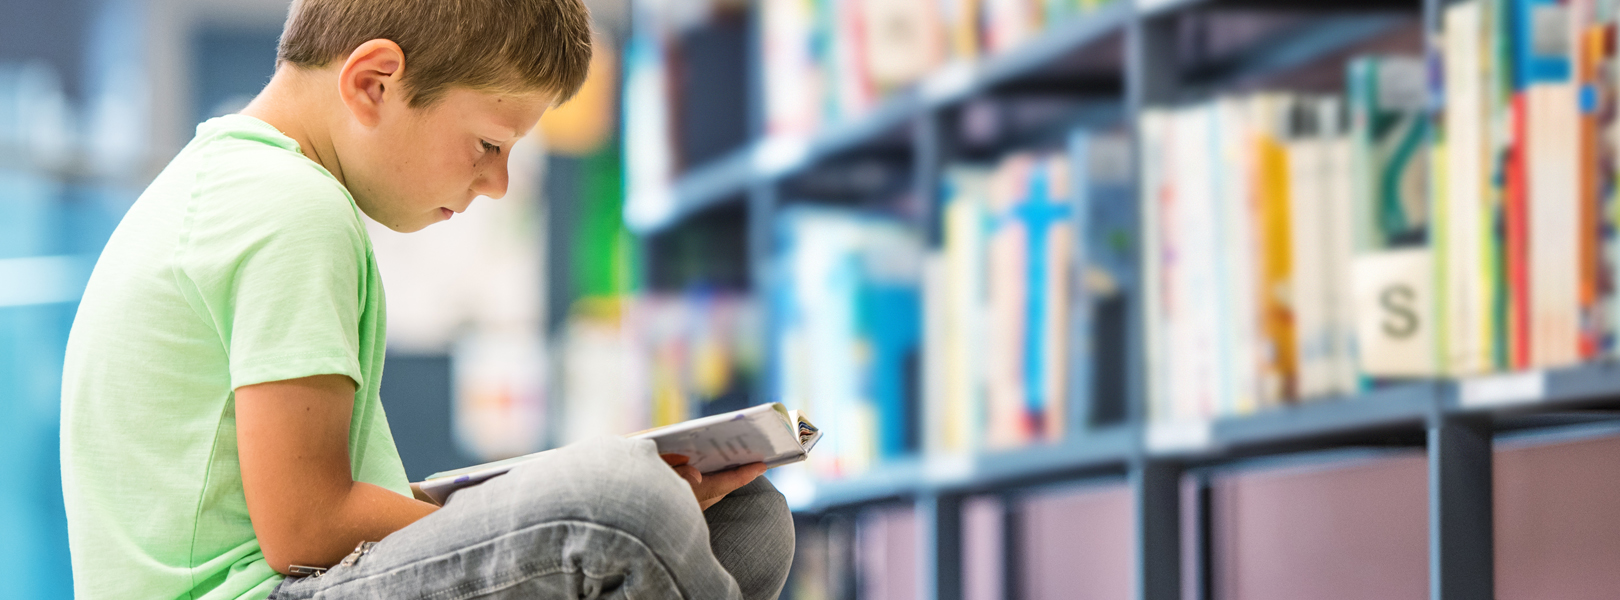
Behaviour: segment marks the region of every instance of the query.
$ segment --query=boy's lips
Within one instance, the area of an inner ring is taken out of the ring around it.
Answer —
[[[443,215],[445,220],[448,220],[452,218],[455,213],[448,208],[441,207],[441,211]]]

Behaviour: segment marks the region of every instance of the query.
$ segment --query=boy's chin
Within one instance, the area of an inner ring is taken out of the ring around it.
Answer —
[[[436,221],[427,221],[429,222],[424,222],[406,225],[398,228],[391,228],[400,233],[412,233],[419,232],[438,222]]]

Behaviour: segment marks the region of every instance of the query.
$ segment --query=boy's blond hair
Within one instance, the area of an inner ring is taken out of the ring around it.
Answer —
[[[288,64],[315,69],[345,58],[362,43],[374,39],[388,39],[398,44],[406,55],[405,87],[411,107],[429,106],[451,87],[500,92],[542,92],[552,94],[557,105],[573,96],[585,81],[591,57],[590,15],[582,0],[293,0],[279,44],[277,66]]]

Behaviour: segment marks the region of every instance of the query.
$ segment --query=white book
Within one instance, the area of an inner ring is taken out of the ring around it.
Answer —
[[[1162,110],[1151,109],[1143,112],[1138,124],[1140,141],[1138,148],[1142,176],[1141,195],[1141,221],[1143,257],[1142,266],[1143,274],[1142,287],[1146,309],[1139,318],[1143,319],[1146,351],[1147,416],[1150,421],[1165,421],[1170,419],[1167,384],[1170,369],[1165,356],[1165,291],[1161,281],[1165,275],[1165,253],[1159,231],[1162,226],[1161,197],[1166,193],[1162,168],[1166,153],[1165,130],[1169,115]]]
[[[1214,303],[1208,302],[1215,290],[1213,259],[1214,252],[1209,169],[1209,160],[1203,159],[1211,146],[1210,111],[1201,105],[1180,111],[1176,122],[1175,147],[1176,213],[1175,232],[1178,249],[1176,253],[1177,287],[1172,298],[1178,342],[1171,348],[1181,372],[1172,383],[1176,388],[1180,417],[1188,419],[1208,418],[1216,414],[1215,392],[1219,387],[1216,383],[1213,330],[1218,318],[1214,313]]]
[[[1431,253],[1426,247],[1364,254],[1357,257],[1353,266],[1354,298],[1356,303],[1357,337],[1361,370],[1369,376],[1388,378],[1409,378],[1430,377],[1436,374],[1433,347],[1432,297],[1433,277]]]
[[[1196,383],[1193,389],[1200,416],[1218,417],[1232,404],[1226,366],[1221,356],[1225,350],[1222,344],[1225,313],[1220,303],[1211,301],[1221,295],[1226,282],[1221,269],[1222,241],[1220,222],[1222,197],[1216,188],[1217,172],[1222,165],[1208,158],[1218,152],[1221,144],[1218,105],[1209,103],[1199,106],[1194,115],[1195,134],[1188,144],[1188,152],[1197,158],[1181,164],[1189,166],[1185,183],[1189,206],[1188,223],[1193,240],[1189,250],[1190,267],[1194,272],[1193,286],[1185,300],[1189,309],[1195,312],[1194,347],[1180,349],[1196,361]]]
[[[1579,184],[1580,180],[1578,86],[1570,72],[1555,74],[1550,71],[1533,80],[1524,93],[1528,120],[1525,144],[1527,192],[1530,334],[1530,363],[1545,368],[1579,361],[1579,240]],[[1572,66],[1574,62],[1574,35],[1569,6],[1562,4],[1538,5],[1529,31],[1533,39],[1526,41],[1540,62],[1560,61]]]
[[[954,167],[948,177],[951,196],[944,210],[947,314],[945,326],[946,348],[944,404],[945,429],[942,433],[944,447],[956,452],[970,452],[979,447],[984,427],[982,418],[985,394],[984,323],[986,313],[984,268],[986,235],[986,201],[991,173],[988,169],[973,167]]]
[[[1526,91],[1529,117],[1527,153],[1528,161],[1529,273],[1531,332],[1530,364],[1547,367],[1571,364],[1578,361],[1579,301],[1579,280],[1576,267],[1579,263],[1579,183],[1577,89],[1573,83],[1533,85]]]
[[[1439,265],[1444,323],[1439,324],[1445,350],[1443,369],[1456,376],[1485,372],[1493,368],[1488,324],[1491,296],[1486,277],[1488,265],[1486,232],[1491,171],[1487,141],[1487,115],[1485,57],[1486,34],[1482,4],[1476,0],[1448,6],[1444,18],[1444,66],[1446,91],[1444,167],[1443,216],[1444,261]]]
[[[1230,352],[1225,357],[1229,403],[1222,411],[1226,414],[1249,414],[1258,408],[1258,354],[1259,314],[1256,301],[1258,254],[1257,240],[1255,236],[1256,200],[1253,176],[1255,166],[1256,143],[1251,122],[1251,99],[1229,98],[1218,101],[1220,150],[1215,158],[1222,166],[1217,172],[1222,204],[1219,225],[1222,237],[1222,260],[1225,288],[1220,298]]]
[[[1287,143],[1289,168],[1290,230],[1292,276],[1290,283],[1294,315],[1295,348],[1298,364],[1298,394],[1301,399],[1319,398],[1334,392],[1332,364],[1333,347],[1328,302],[1330,269],[1328,262],[1326,204],[1328,200],[1324,166],[1327,144],[1319,132],[1316,114],[1303,111],[1298,117],[1300,129]]]
[[[686,456],[689,465],[706,474],[727,470],[738,466],[760,462],[772,467],[803,461],[823,434],[797,411],[788,411],[781,403],[770,403],[627,435],[631,439],[646,439],[656,442],[658,453]],[[457,490],[478,484],[503,474],[519,465],[551,452],[547,451],[431,475],[419,485],[423,493],[442,504]]]
[[[1215,393],[1218,388],[1213,331],[1219,318],[1209,300],[1217,289],[1213,264],[1214,251],[1208,152],[1211,145],[1209,110],[1200,106],[1181,110],[1177,115],[1174,137],[1175,220],[1173,224],[1176,248],[1173,258],[1176,275],[1171,297],[1176,342],[1170,348],[1179,371],[1173,382],[1179,418],[1196,420],[1216,416]]]
[[[1328,277],[1324,280],[1330,333],[1331,357],[1330,362],[1331,394],[1346,395],[1354,393],[1359,388],[1359,374],[1355,356],[1355,323],[1351,284],[1354,247],[1352,224],[1354,217],[1354,194],[1352,144],[1343,122],[1343,106],[1335,101],[1324,106],[1324,111],[1332,113],[1329,118],[1332,128],[1323,150],[1326,187],[1324,211],[1326,237],[1324,241]]]

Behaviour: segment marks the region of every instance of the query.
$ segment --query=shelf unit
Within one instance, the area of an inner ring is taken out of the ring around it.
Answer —
[[[1238,461],[1318,450],[1376,447],[1426,448],[1429,471],[1430,598],[1441,600],[1493,598],[1492,446],[1494,434],[1609,418],[1590,409],[1620,408],[1620,364],[1598,363],[1560,369],[1387,385],[1354,397],[1324,399],[1241,417],[1170,426],[1146,423],[1139,357],[1134,357],[1125,424],[1070,432],[1064,442],[967,456],[914,458],[882,464],[860,476],[818,484],[794,501],[794,510],[803,514],[840,513],[875,504],[914,502],[924,532],[921,553],[925,598],[961,599],[961,504],[967,497],[1062,481],[1113,478],[1128,482],[1135,499],[1136,597],[1143,600],[1207,598],[1208,557],[1193,556],[1205,577],[1183,581],[1183,551],[1182,525],[1183,475]],[[721,205],[739,203],[749,211],[747,236],[756,288],[772,285],[763,258],[772,250],[771,225],[788,181],[848,156],[905,141],[914,192],[926,200],[921,226],[937,244],[938,226],[934,205],[942,170],[961,150],[951,131],[952,120],[970,103],[1023,94],[1056,94],[1078,99],[1088,107],[1053,126],[1072,127],[1111,122],[1130,129],[1139,110],[1243,88],[1274,74],[1304,69],[1404,27],[1415,30],[1420,40],[1437,31],[1438,16],[1449,0],[1325,0],[1307,5],[1279,0],[1123,0],[1054,28],[1019,49],[972,64],[949,66],[885,101],[868,115],[807,138],[761,136],[733,153],[683,174],[668,191],[676,207],[669,220],[643,228],[650,235],[681,227],[686,217]],[[1278,11],[1301,18],[1227,56],[1186,66],[1177,52],[1180,21],[1188,16],[1229,10]],[[1098,56],[1118,60],[1112,70],[1068,78],[1051,76],[1055,66]]]

